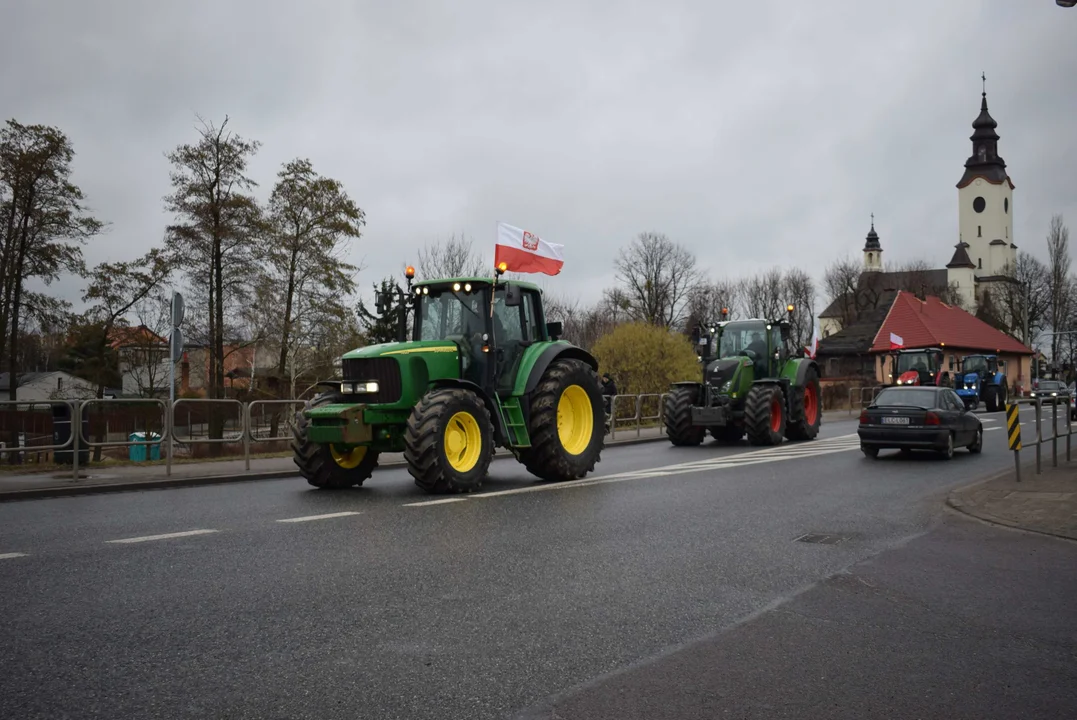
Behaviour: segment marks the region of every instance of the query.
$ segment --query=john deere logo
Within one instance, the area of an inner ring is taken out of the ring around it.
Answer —
[[[539,238],[528,231],[523,231],[522,242],[525,249],[533,251],[538,249],[539,242]]]

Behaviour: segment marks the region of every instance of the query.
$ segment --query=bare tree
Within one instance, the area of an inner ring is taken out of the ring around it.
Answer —
[[[689,294],[685,331],[690,333],[694,327],[702,323],[714,322],[722,320],[722,311],[727,309],[729,318],[736,317],[737,308],[740,301],[739,297],[742,289],[738,283],[723,279],[715,281],[705,280],[694,286]]]
[[[90,216],[85,206],[83,193],[70,179],[74,150],[67,136],[57,128],[40,125],[24,125],[10,119],[0,132],[0,363],[6,366],[10,379],[10,400],[16,398],[19,368],[17,346],[25,324],[27,304],[33,301],[26,284],[32,279],[49,285],[65,272],[80,274],[84,271],[81,244],[104,229],[104,224]]]
[[[171,174],[172,193],[165,198],[166,209],[175,214],[178,222],[168,228],[167,237],[170,251],[177,264],[185,270],[205,299],[207,312],[206,332],[209,349],[209,398],[224,398],[225,320],[243,304],[256,263],[258,242],[268,234],[257,202],[249,193],[257,185],[246,173],[249,160],[258,150],[260,143],[245,139],[229,131],[227,116],[219,128],[203,121],[196,144],[183,144],[167,155],[173,167]],[[210,437],[222,438],[223,418],[217,413],[210,413]]]
[[[1074,302],[1074,285],[1070,274],[1071,260],[1069,250],[1069,233],[1061,215],[1054,215],[1051,220],[1047,240],[1049,261],[1048,268],[1048,290],[1050,298],[1050,326],[1053,332],[1051,343],[1051,358],[1054,363],[1059,363],[1059,350],[1062,338],[1058,333],[1063,332],[1072,313]]]
[[[474,250],[472,241],[462,234],[458,237],[454,233],[449,239],[442,241],[432,241],[419,250],[416,266],[418,274],[422,278],[483,277],[493,275],[493,267],[487,267],[480,254]]]
[[[120,348],[120,360],[140,397],[157,397],[169,380],[170,347],[168,337],[171,327],[170,297],[155,291],[134,305],[133,313],[140,331],[129,345]]]
[[[361,268],[345,261],[350,239],[359,239],[365,220],[365,214],[348,195],[339,181],[316,174],[309,159],[295,159],[281,169],[269,201],[269,220],[273,239],[265,249],[266,264],[261,293],[275,311],[274,338],[278,348],[277,379],[288,379],[288,397],[293,397],[297,379],[310,370],[317,354],[310,351],[328,326],[349,315],[342,300],[355,292],[355,276]],[[277,436],[279,415],[275,411],[271,423],[270,436]]]
[[[794,305],[794,311],[790,317],[791,329],[791,340],[796,347],[806,347],[810,342],[814,333],[815,321],[815,301],[816,291],[814,282],[809,274],[797,267],[786,272],[782,281],[785,303]]]
[[[664,327],[675,327],[683,320],[690,293],[699,280],[695,256],[688,250],[661,233],[643,232],[633,242],[622,250],[615,263],[619,285],[615,293],[606,294],[616,307],[624,309],[632,319]]]
[[[779,268],[773,268],[745,279],[742,285],[743,302],[747,313],[752,317],[771,318],[781,315],[786,307],[784,275]]]
[[[823,289],[828,307],[834,305],[839,314],[838,321],[843,328],[854,324],[859,318],[862,311],[862,299],[859,291],[860,279],[862,268],[860,264],[852,260],[845,258],[834,262],[826,268],[823,280]]]

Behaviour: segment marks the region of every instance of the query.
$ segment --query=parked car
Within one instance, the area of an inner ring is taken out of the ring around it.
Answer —
[[[966,408],[964,402],[950,387],[896,386],[883,389],[868,408],[862,411],[858,431],[862,452],[870,458],[877,458],[881,449],[898,449],[905,451],[923,449],[935,451],[948,460],[952,457],[956,447],[966,447],[972,453],[981,453],[983,440],[983,426],[977,415]]]

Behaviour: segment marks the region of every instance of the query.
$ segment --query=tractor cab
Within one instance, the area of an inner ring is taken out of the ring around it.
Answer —
[[[450,342],[459,350],[460,376],[491,393],[502,395],[511,394],[526,349],[536,343],[556,340],[562,331],[562,323],[544,323],[541,293],[538,287],[527,283],[494,281],[476,278],[459,278],[418,283],[414,289],[412,341],[417,343]]]
[[[949,380],[949,374],[943,367],[943,351],[939,348],[922,348],[897,351],[891,354],[891,378],[895,385],[921,385],[926,386],[947,385]]]
[[[1000,370],[1003,363],[994,355],[970,355],[963,358],[961,364],[961,372],[964,377],[975,373],[981,381],[985,378],[994,374]]]
[[[695,327],[692,332],[692,339],[705,370],[711,361],[747,358],[754,367],[756,377],[770,377],[778,374],[778,369],[789,356],[790,322],[787,318],[772,319],[750,319],[731,321],[725,319],[728,315],[728,310],[723,308],[723,320],[709,327]],[[794,308],[790,306],[786,309],[791,314]]]

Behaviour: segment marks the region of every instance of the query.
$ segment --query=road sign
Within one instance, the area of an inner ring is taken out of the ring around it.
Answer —
[[[1016,404],[1007,404],[1006,409],[1007,433],[1009,440],[1009,449],[1015,451],[1021,451],[1021,431],[1019,413],[1019,406]]]
[[[177,328],[182,325],[185,315],[185,309],[183,297],[179,292],[174,292],[172,297],[171,310],[172,327]]]
[[[182,359],[184,343],[184,337],[181,329],[177,327],[178,328],[173,328],[171,335],[171,357],[173,365]]]

